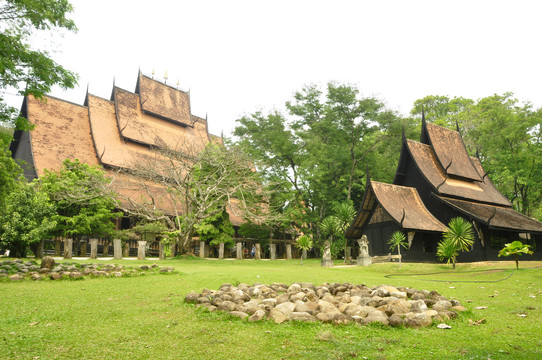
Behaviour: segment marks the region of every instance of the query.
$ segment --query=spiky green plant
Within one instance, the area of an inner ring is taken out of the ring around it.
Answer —
[[[521,243],[520,241],[514,241],[511,243],[505,244],[505,247],[500,251],[498,255],[499,257],[504,256],[508,256],[515,255],[516,269],[519,269],[519,256],[525,254],[533,254],[533,251],[530,250],[530,245]]]
[[[475,236],[473,229],[472,224],[465,219],[461,217],[455,217],[449,222],[447,231],[443,235],[443,239],[451,241],[456,247],[458,251],[468,251],[473,248]]]
[[[313,242],[312,238],[308,235],[303,235],[296,239],[296,246],[301,249],[307,251],[308,251],[312,248],[313,244]],[[299,258],[301,258],[301,265],[303,265],[303,255]]]
[[[454,270],[458,254],[458,250],[455,244],[451,240],[447,239],[448,240],[443,240],[438,244],[436,256],[441,261],[447,260],[447,264],[452,263]]]
[[[399,267],[401,267],[401,254],[400,250],[401,246],[405,248],[406,250],[408,247],[408,243],[407,243],[405,235],[400,231],[395,231],[391,236],[388,241],[388,243],[390,246],[390,251],[394,251],[396,247],[398,252],[399,258]]]

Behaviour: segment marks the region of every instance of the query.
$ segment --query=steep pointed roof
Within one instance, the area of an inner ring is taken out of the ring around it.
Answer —
[[[426,144],[431,145],[441,166],[447,175],[455,176],[476,181],[481,181],[481,174],[478,173],[468,154],[461,135],[458,131],[451,130],[434,124],[428,123],[423,118],[422,125],[422,129],[421,142]]]
[[[380,205],[385,213],[395,222],[405,230],[442,232],[446,230],[446,226],[438,220],[427,210],[415,188],[383,183],[381,182],[368,181],[363,201],[357,214],[350,228],[347,232],[347,237],[352,238],[359,238],[362,234],[362,229],[370,220],[377,206]]]

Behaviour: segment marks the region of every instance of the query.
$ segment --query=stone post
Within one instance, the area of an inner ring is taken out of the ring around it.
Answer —
[[[270,245],[270,260],[275,260],[276,258],[276,244],[272,243]]]
[[[122,259],[122,243],[121,239],[115,239],[113,240],[114,250],[114,259],[119,260],[117,259]]]
[[[165,253],[165,243],[164,245],[163,241],[159,241],[159,258],[160,260],[164,260],[166,258]]]
[[[97,259],[97,252],[98,246],[97,241],[98,243],[98,239],[94,238],[93,238],[91,239],[90,240],[91,250],[90,254],[90,258],[93,259]]]
[[[219,259],[224,259],[224,243],[219,243]]]
[[[242,260],[243,258],[243,247],[241,242],[237,242],[236,245],[236,259],[238,260]]]
[[[261,247],[260,243],[256,243],[255,245],[256,249],[255,255],[255,259],[260,260],[261,258]]]
[[[349,263],[351,260],[351,247],[347,246],[346,249],[346,253],[345,262]]]
[[[64,258],[67,259],[71,259],[72,257],[72,251],[73,239],[69,238],[65,238],[67,239],[64,239]]]
[[[109,247],[110,241],[108,240],[104,240],[103,243],[103,248],[102,255],[105,257],[107,257],[109,253]]]
[[[302,249],[302,257],[303,259],[307,259],[307,251],[306,249]]]
[[[291,260],[292,258],[292,248],[291,244],[286,244],[286,256],[287,260]]]
[[[137,259],[140,260],[145,260],[145,254],[147,241],[138,241],[138,254]]]
[[[177,246],[176,242],[173,242],[171,245],[171,256],[174,257],[176,256],[177,250],[176,252]]]
[[[55,238],[55,256],[61,256],[61,240],[59,238]]]
[[[324,247],[323,256],[321,262],[321,266],[324,267],[333,267],[333,261],[331,257],[330,246],[329,240],[328,242],[327,239],[324,243]]]
[[[199,252],[199,256],[200,258],[204,258],[205,256],[205,243],[204,241],[200,241]]]
[[[79,256],[82,257],[86,257],[86,255],[87,241],[83,240],[81,240],[80,243],[79,252]]]
[[[123,252],[123,257],[129,257],[130,253],[130,242],[131,241],[127,240],[124,245]]]

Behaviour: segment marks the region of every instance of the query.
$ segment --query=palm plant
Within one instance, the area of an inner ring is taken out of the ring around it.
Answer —
[[[296,246],[301,249],[307,251],[308,251],[312,248],[313,244],[313,242],[312,238],[308,235],[301,235],[296,241]],[[301,257],[301,265],[303,265],[303,254]]]
[[[458,251],[469,251],[473,246],[475,237],[474,236],[473,227],[468,221],[461,217],[455,217],[449,222],[447,231],[443,234],[443,239],[451,241],[456,247]]]
[[[348,228],[354,219],[356,213],[353,204],[349,201],[338,204],[334,208],[335,217],[339,220],[339,224],[342,234],[345,234]],[[347,243],[345,238],[345,245],[344,249],[345,253],[344,260],[346,263],[347,259],[347,251],[346,247]]]
[[[500,251],[498,255],[499,257],[504,256],[508,256],[515,255],[516,269],[519,269],[519,256],[525,254],[533,254],[533,251],[530,250],[530,245],[521,243],[520,241],[514,241],[511,243],[505,244],[505,247]]]
[[[341,231],[340,221],[337,217],[332,215],[325,218],[321,221],[319,225],[320,231],[322,236],[329,236],[329,242],[332,247],[334,238],[340,235]],[[331,253],[335,256],[336,254]]]
[[[401,246],[405,248],[406,250],[408,247],[408,243],[406,242],[406,238],[404,234],[400,231],[395,231],[391,236],[389,240],[388,239],[388,243],[390,246],[390,250],[393,251],[397,248],[399,257],[399,267],[401,267],[401,254],[400,250]]]
[[[443,240],[438,244],[436,256],[441,261],[447,260],[448,265],[451,261],[453,265],[453,269],[455,269],[456,259],[457,261],[458,252],[457,248],[453,242],[449,240]]]
[[[454,270],[459,251],[469,251],[473,246],[475,237],[472,226],[468,221],[461,217],[455,217],[449,222],[447,231],[443,235],[443,241],[440,242],[437,249],[437,257],[441,260],[448,259],[447,263],[452,262]]]

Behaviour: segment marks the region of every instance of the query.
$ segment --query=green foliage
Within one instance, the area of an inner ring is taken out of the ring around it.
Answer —
[[[525,254],[533,254],[533,251],[530,250],[530,245],[524,244],[519,241],[514,241],[511,243],[506,244],[504,248],[500,251],[498,255],[499,257],[504,256],[514,256],[516,263],[516,268],[519,268],[519,256]]]
[[[247,222],[240,225],[238,232],[241,237],[246,238],[262,240],[266,240],[270,238],[270,228],[267,226],[255,224],[250,222]]]
[[[11,255],[17,257],[19,256],[24,257],[29,246],[39,242],[47,236],[56,226],[56,221],[54,220],[55,210],[54,204],[50,201],[46,193],[40,192],[36,182],[29,184],[22,177],[17,183],[13,190],[8,194],[4,200],[4,207],[0,209],[0,243],[5,247],[11,250]]]
[[[401,267],[402,260],[401,259],[401,255],[400,248],[402,247],[406,249],[408,248],[408,243],[404,234],[400,231],[395,231],[390,237],[387,243],[391,246],[390,247],[391,252],[397,248],[398,253],[399,257],[399,266]]]
[[[360,202],[364,188],[365,169],[368,164],[374,170],[373,177],[391,181],[399,152],[385,150],[389,138],[396,148],[400,146],[401,123],[393,112],[386,110],[378,99],[361,97],[357,88],[347,85],[328,83],[325,93],[316,86],[307,86],[294,95],[294,99],[286,104],[289,116],[276,111],[265,115],[261,111],[239,119],[234,134],[239,138],[238,144],[255,159],[255,165],[268,179],[282,185],[283,202],[295,210],[296,217],[284,217],[298,228],[312,229],[317,235],[318,223],[334,212],[334,204],[349,201]],[[387,154],[383,158],[377,154]]]
[[[113,211],[116,205],[115,196],[109,188],[110,181],[105,177],[105,173],[101,168],[76,161],[72,161],[68,159],[63,162],[63,168],[56,172],[46,170],[40,181],[41,188],[55,204],[57,213],[54,217],[57,225],[54,233],[64,236],[111,236],[115,227],[113,221],[123,214]]]
[[[201,241],[209,241],[212,246],[220,243],[224,243],[227,245],[234,245],[233,236],[235,232],[227,212],[225,210],[202,220],[201,223],[196,226],[196,231]]]
[[[22,170],[18,164],[12,159],[11,154],[7,146],[0,142],[0,211],[6,206],[5,202],[9,194],[17,185],[19,178],[22,173]]]
[[[313,244],[313,242],[312,238],[308,235],[302,235],[296,239],[296,247],[303,250],[308,251],[312,248]],[[303,264],[303,256],[300,257],[301,261],[301,264]]]
[[[20,130],[29,130],[32,126],[23,118],[18,116],[18,110],[5,104],[4,99],[4,93],[15,90],[19,95],[32,95],[40,99],[55,85],[65,88],[71,88],[78,82],[75,74],[65,69],[50,58],[49,52],[33,48],[36,42],[31,42],[32,36],[38,32],[49,32],[62,30],[77,31],[74,22],[66,17],[73,9],[68,0],[5,0],[0,5],[0,57],[1,61],[0,72],[0,122],[6,122]]]
[[[445,241],[449,241],[456,247],[458,251],[469,251],[473,246],[475,237],[472,224],[460,216],[455,218],[451,219],[448,225],[447,231],[443,233],[443,238]]]
[[[455,265],[457,261],[457,257],[459,253],[456,245],[449,239],[440,241],[438,245],[436,254],[438,259],[441,261],[447,260],[447,264],[452,263],[455,270]]]

